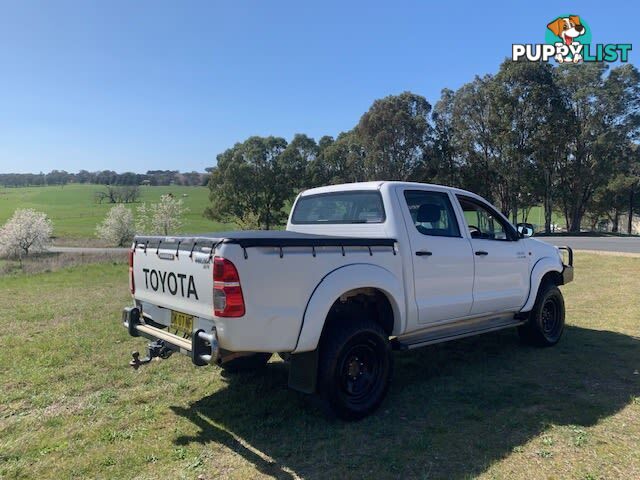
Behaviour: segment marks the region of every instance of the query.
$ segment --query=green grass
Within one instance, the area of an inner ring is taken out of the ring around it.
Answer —
[[[533,206],[527,217],[527,222],[533,224],[537,226],[536,231],[544,231],[545,218],[544,215],[544,208],[541,206]],[[558,227],[563,228],[567,225],[563,215],[555,210],[552,214],[552,223],[556,224]],[[520,220],[518,221],[522,221],[523,213],[521,210],[519,216]]]
[[[356,424],[327,419],[309,400],[286,387],[287,371],[284,363],[273,361],[264,373],[225,377],[216,367],[194,368],[187,357],[178,356],[132,371],[127,365],[131,350],[144,348],[146,341],[128,337],[120,323],[121,307],[129,303],[126,266],[109,264],[81,266],[46,274],[0,276],[0,478],[197,478],[313,478],[484,478],[488,479],[573,478],[640,478],[640,340],[638,332],[640,258],[576,254],[576,281],[564,287],[568,326],[561,344],[545,350],[521,346],[511,330],[397,354],[394,380],[389,396],[376,414]]]
[[[69,239],[78,239],[95,238],[95,226],[104,219],[107,212],[114,205],[105,203],[99,205],[93,201],[95,192],[105,190],[105,186],[80,184],[72,184],[62,187],[58,186],[15,188],[0,188],[0,224],[4,223],[17,208],[31,208],[47,213],[52,220],[54,228],[54,236]],[[171,192],[178,198],[182,198],[189,211],[185,216],[182,232],[199,233],[223,230],[230,226],[211,221],[202,216],[209,203],[207,187],[157,186],[142,186],[140,202],[157,202],[163,194]],[[134,210],[138,204],[127,205]],[[186,193],[188,197],[181,197]]]

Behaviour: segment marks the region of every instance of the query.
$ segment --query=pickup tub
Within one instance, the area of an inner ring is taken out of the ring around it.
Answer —
[[[401,264],[396,248],[396,240],[391,238],[359,238],[316,235],[286,231],[238,231],[196,236],[161,237],[155,236],[137,236],[132,247],[132,281],[135,286],[134,298],[139,320],[129,321],[132,312],[125,313],[124,322],[133,333],[137,332],[149,338],[161,339],[187,354],[192,353],[187,344],[196,342],[184,331],[170,331],[176,316],[185,315],[193,321],[190,335],[194,336],[197,332],[214,333],[220,349],[233,352],[290,352],[295,350],[301,330],[306,307],[317,286],[332,271],[349,265],[360,264],[373,264],[392,272],[402,284]],[[231,261],[237,269],[245,305],[245,314],[238,318],[227,318],[214,315],[213,305],[213,271],[212,264],[214,257],[222,257]],[[136,322],[143,327],[130,327]]]

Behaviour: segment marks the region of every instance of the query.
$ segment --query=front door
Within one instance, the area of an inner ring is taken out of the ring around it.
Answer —
[[[523,241],[512,226],[490,206],[476,199],[459,195],[458,198],[471,240],[475,265],[475,276],[473,292],[474,299],[471,314],[484,314],[513,311],[518,311],[525,302],[529,291],[529,253]]]
[[[415,298],[418,310],[418,323],[426,324],[468,316],[472,305],[472,298],[474,267],[473,255],[469,240],[463,237],[452,204],[452,198],[447,191],[406,189],[398,192],[408,233],[413,259]]]

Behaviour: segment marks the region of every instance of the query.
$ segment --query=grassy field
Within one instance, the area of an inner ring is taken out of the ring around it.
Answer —
[[[4,223],[13,213],[16,208],[32,208],[47,213],[53,221],[54,235],[65,240],[95,238],[95,226],[103,220],[106,213],[113,205],[105,203],[99,204],[94,202],[94,193],[105,189],[102,185],[71,184],[64,186],[13,188],[0,188],[0,224]],[[184,219],[183,232],[198,233],[223,230],[229,226],[214,222],[203,217],[204,210],[209,204],[207,187],[157,186],[142,186],[140,202],[157,202],[161,195],[171,192],[178,198],[183,198],[185,206],[190,209]],[[129,207],[135,210],[136,203]]]
[[[492,479],[572,478],[577,479],[640,478],[640,344],[638,320],[640,309],[640,258],[576,254],[576,282],[563,287],[568,310],[566,335],[558,346],[547,350],[521,346],[513,330],[397,354],[394,385],[378,414],[354,424],[325,418],[305,397],[286,388],[286,365],[274,360],[263,373],[226,377],[215,367],[196,368],[182,355],[132,371],[127,365],[131,350],[144,348],[145,340],[129,338],[119,323],[121,307],[129,302],[126,268],[122,263],[80,266],[49,273],[0,277],[0,478],[217,478],[333,479],[338,478],[479,478]]]
[[[0,187],[0,226],[12,215],[16,208],[32,208],[47,213],[53,221],[56,244],[84,245],[98,243],[95,234],[95,226],[103,220],[106,213],[113,205],[105,203],[99,204],[94,202],[94,193],[105,189],[102,185],[70,184],[66,186],[11,188]],[[214,222],[203,217],[203,211],[209,204],[207,187],[186,187],[176,186],[158,187],[141,187],[141,202],[157,202],[162,194],[172,192],[176,197],[184,199],[185,206],[190,209],[184,220],[182,233],[202,233],[233,229],[233,225]],[[541,207],[534,207],[529,216],[529,221],[535,224],[544,224],[544,217]],[[554,222],[563,226],[563,221],[560,215],[554,214]],[[128,206],[135,210],[136,204]],[[186,193],[188,197],[181,197]]]

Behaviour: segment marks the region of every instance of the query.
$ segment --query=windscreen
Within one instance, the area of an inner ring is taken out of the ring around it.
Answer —
[[[368,223],[382,223],[386,219],[381,196],[378,191],[354,191],[352,192],[339,192],[304,196],[299,198],[292,216],[292,224],[345,224]]]

